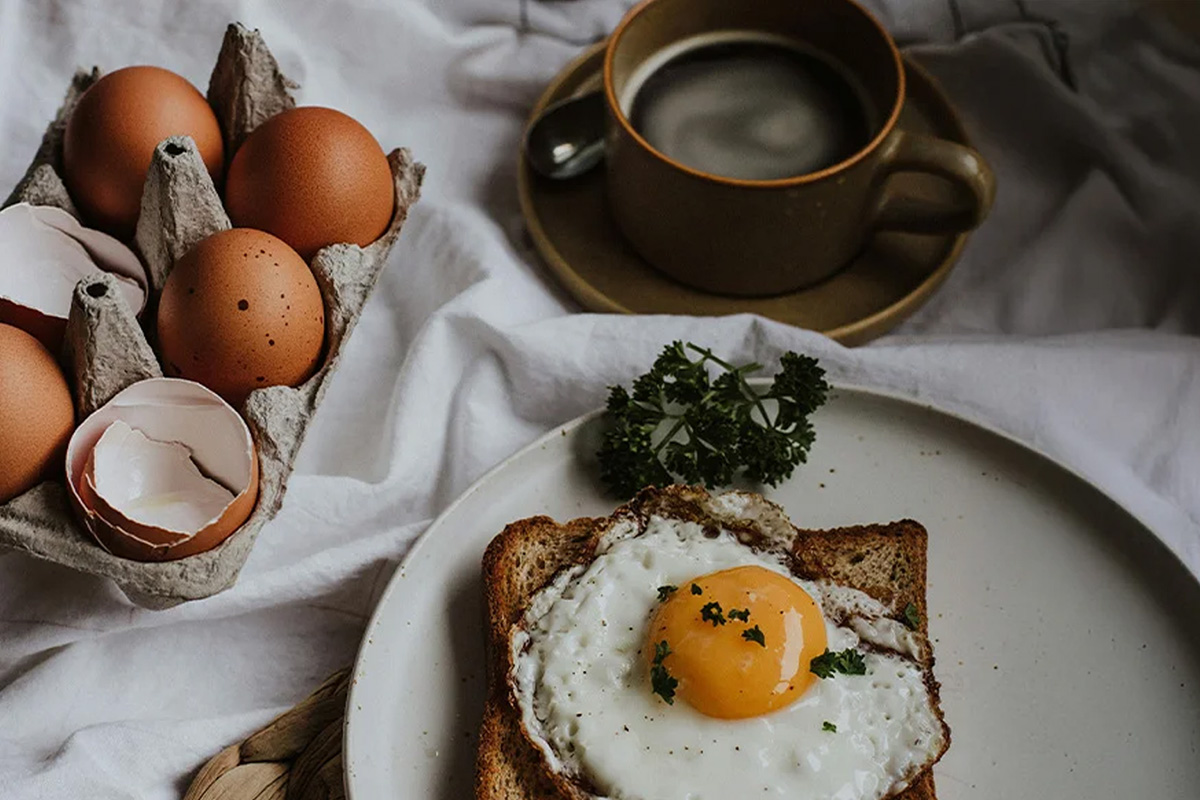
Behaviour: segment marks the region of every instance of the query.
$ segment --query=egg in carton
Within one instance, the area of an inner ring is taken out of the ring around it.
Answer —
[[[368,247],[340,243],[320,249],[310,263],[326,309],[326,341],[322,365],[299,387],[271,386],[251,391],[242,408],[258,457],[259,481],[257,502],[246,522],[211,550],[173,560],[148,562],[120,558],[101,546],[72,512],[68,490],[61,481],[46,481],[0,506],[0,543],[46,560],[113,580],[133,603],[155,610],[215,594],[233,585],[261,527],[278,513],[298,450],[346,342],[419,193],[425,168],[401,147],[387,155],[396,190],[393,218],[384,233]],[[133,383],[163,375],[160,363],[132,309],[121,299],[114,276],[102,272],[76,285],[64,336],[62,359],[72,389],[79,422]],[[232,226],[218,194],[191,137],[170,137],[157,145],[143,192],[134,243],[145,265],[152,298],[161,291],[173,263],[199,240]],[[289,91],[297,86],[283,75],[260,34],[235,23],[228,27],[206,94],[220,123],[230,157],[248,134],[267,119],[296,105]],[[67,121],[81,94],[101,77],[98,69],[78,72],[28,171],[5,203],[55,206],[79,217],[61,178],[62,141]]]

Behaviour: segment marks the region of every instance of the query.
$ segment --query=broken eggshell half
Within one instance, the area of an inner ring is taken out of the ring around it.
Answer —
[[[148,284],[144,267],[132,250],[111,236],[82,226],[73,216],[59,208],[18,203],[0,211],[0,250],[5,256],[0,262],[0,322],[11,324],[33,335],[55,354],[60,351],[74,288],[78,282],[101,270],[117,276],[120,293],[135,314],[140,314],[145,304]]]
[[[248,518],[257,500],[259,477],[258,461],[248,426],[236,411],[212,391],[196,383],[176,378],[153,378],[132,384],[87,418],[76,430],[68,445],[66,461],[67,482],[73,507],[97,541],[112,554],[137,561],[168,561],[203,552],[220,544]]]

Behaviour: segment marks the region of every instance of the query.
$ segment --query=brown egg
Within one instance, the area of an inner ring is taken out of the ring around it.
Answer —
[[[156,322],[165,374],[189,379],[205,385],[238,408],[252,389],[275,385],[299,385],[318,368],[324,340],[324,305],[314,276],[299,255],[280,239],[261,231],[236,228],[214,234],[195,245],[173,266],[162,292]]]
[[[238,149],[230,165],[226,187],[226,206],[234,225],[267,231],[284,240],[308,261],[321,247],[336,243],[350,243],[364,246],[378,239],[391,221],[394,204],[393,181],[386,155],[370,132],[349,116],[328,108],[301,107],[278,114],[257,128]]]
[[[6,502],[49,477],[58,477],[66,447],[74,427],[74,412],[71,394],[64,376],[52,355],[32,336],[12,326],[0,324],[0,503]]]
[[[82,95],[66,126],[63,142],[63,166],[67,188],[87,223],[126,240],[132,237],[138,216],[143,188],[155,147],[164,139],[174,135],[191,135],[212,178],[219,187],[225,153],[220,128],[214,112],[196,88],[180,75],[157,67],[138,66],[121,69],[104,76]]]

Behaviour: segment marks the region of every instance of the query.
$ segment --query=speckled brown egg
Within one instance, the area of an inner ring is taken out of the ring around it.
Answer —
[[[49,477],[58,477],[66,447],[74,427],[74,412],[71,394],[64,376],[53,356],[34,337],[12,326],[0,324],[0,503],[6,502]]]
[[[214,234],[195,245],[174,266],[164,286],[157,315],[159,346],[165,374],[201,382],[238,408],[252,390],[273,385],[297,386],[313,374],[320,362],[325,334],[325,312],[316,280],[307,265],[293,249],[276,237],[257,230],[237,228]]]
[[[183,77],[167,70],[147,65],[123,68],[105,75],[81,96],[66,125],[63,142],[63,167],[66,186],[87,223],[126,240],[132,237],[138,216],[143,188],[156,145],[172,135],[190,135],[215,183],[220,186],[225,152],[220,127],[213,110],[197,89]]]
[[[319,248],[336,243],[350,243],[364,246],[378,239],[391,220],[394,204],[394,188],[388,160],[373,135],[357,121],[338,111],[319,107],[300,107],[279,114],[259,126],[238,149],[228,171],[225,200],[233,224],[267,231],[284,240],[308,260]]]

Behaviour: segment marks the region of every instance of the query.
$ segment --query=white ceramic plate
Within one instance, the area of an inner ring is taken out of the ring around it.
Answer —
[[[815,417],[817,436],[810,463],[768,496],[784,506],[797,526],[818,528],[913,517],[929,528],[929,607],[944,709],[952,731],[952,746],[935,771],[940,800],[1011,798],[1195,798],[1200,791],[1200,585],[1149,531],[1107,497],[1062,467],[995,432],[906,400],[841,388]],[[600,425],[594,414],[563,426],[506,461],[475,484],[431,525],[393,578],[370,623],[356,665],[346,721],[346,779],[350,800],[466,800],[471,797],[475,746],[485,687],[480,560],[488,541],[510,521],[542,513],[560,519],[608,513],[615,503],[599,494],[591,457]]]

